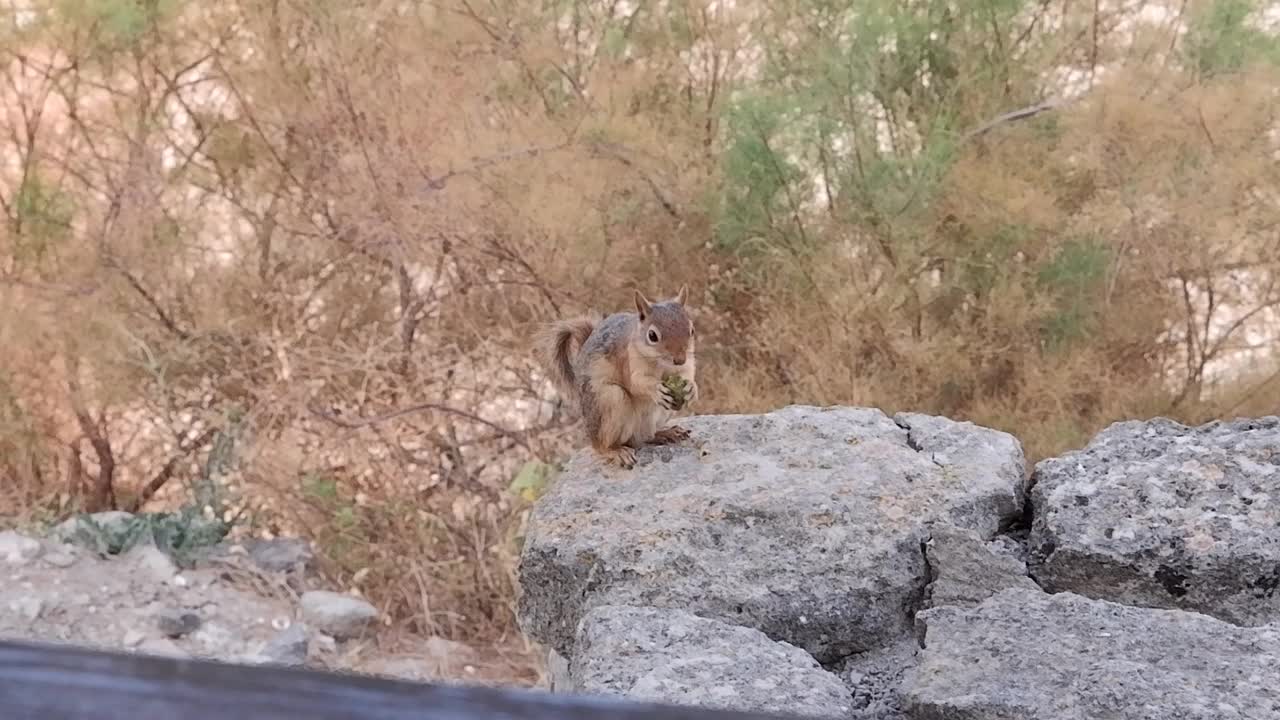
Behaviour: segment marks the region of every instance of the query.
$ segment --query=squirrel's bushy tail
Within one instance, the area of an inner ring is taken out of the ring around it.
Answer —
[[[593,331],[597,320],[593,317],[581,317],[552,322],[540,336],[540,350],[553,383],[563,397],[576,401],[575,374],[573,368],[573,359],[572,346],[575,342],[580,349]]]

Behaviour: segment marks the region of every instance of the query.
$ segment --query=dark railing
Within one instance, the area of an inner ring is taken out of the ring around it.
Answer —
[[[0,641],[0,720],[523,720],[787,720],[784,716],[642,703],[615,698],[579,696],[534,690],[418,683],[373,677],[271,666],[239,665],[202,660],[137,655],[58,645]]]

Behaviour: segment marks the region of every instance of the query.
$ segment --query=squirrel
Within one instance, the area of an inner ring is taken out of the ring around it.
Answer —
[[[637,449],[647,444],[674,444],[691,437],[687,429],[677,426],[663,427],[681,405],[662,380],[676,374],[687,382],[685,406],[697,400],[695,327],[686,309],[687,286],[682,286],[674,298],[652,303],[639,289],[634,291],[635,312],[617,312],[602,319],[598,314],[552,322],[540,336],[540,350],[554,384],[562,395],[576,402],[592,447],[604,461],[628,469],[634,467]],[[570,351],[575,342],[580,350],[575,354]]]

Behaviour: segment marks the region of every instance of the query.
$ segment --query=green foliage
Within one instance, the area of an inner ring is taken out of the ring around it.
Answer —
[[[342,567],[354,572],[362,564],[369,538],[369,530],[366,524],[372,510],[358,507],[351,498],[343,496],[337,477],[308,473],[302,480],[302,494],[324,517],[323,526],[313,529],[324,555]]]
[[[75,516],[75,529],[68,539],[72,542],[104,555],[122,554],[142,544],[150,543],[168,555],[180,566],[189,566],[199,553],[220,543],[234,526],[234,522],[206,519],[196,506],[188,506],[176,512],[141,513],[124,520],[103,524],[97,523],[89,513]]]
[[[0,369],[0,483],[8,472],[17,474],[17,468],[53,458],[53,442],[38,426],[34,417],[26,411],[4,371]]]
[[[1013,260],[1017,253],[1030,245],[1033,240],[1031,229],[1021,224],[1006,224],[974,241],[959,268],[960,282],[965,290],[980,297],[987,295],[1014,270]]]
[[[221,542],[234,527],[241,522],[243,512],[227,519],[228,505],[219,481],[235,462],[237,441],[243,432],[243,416],[232,407],[227,426],[217,432],[203,470],[191,488],[191,501],[175,512],[138,513],[125,520],[104,525],[97,523],[90,514],[79,514],[71,541],[103,554],[117,554],[125,552],[142,543],[152,543],[180,565],[189,565],[198,552]],[[204,516],[207,510],[213,518]]]
[[[1103,278],[1109,263],[1109,250],[1104,244],[1091,240],[1070,240],[1039,270],[1037,277],[1039,284],[1061,294],[1084,295],[1093,289],[1098,281]]]
[[[524,464],[508,488],[510,492],[517,494],[525,501],[532,502],[538,499],[545,491],[548,484],[556,472],[555,466],[532,459]]]
[[[13,203],[14,225],[18,231],[15,246],[15,258],[21,261],[39,262],[45,258],[50,250],[69,236],[75,208],[72,198],[58,189],[45,184],[38,173],[32,172],[27,175],[18,189]]]
[[[860,167],[851,168],[845,177],[856,204],[871,219],[878,221],[907,219],[910,211],[927,208],[954,158],[955,147],[952,135],[948,129],[948,121],[941,116],[934,118],[932,134],[925,137],[918,153],[886,153],[874,156]]]
[[[781,153],[778,145],[783,142],[780,133],[789,118],[790,106],[785,97],[772,97],[766,94],[745,95],[731,106],[727,119],[729,140],[721,161],[725,190],[717,226],[716,240],[722,249],[748,254],[760,248],[751,245],[758,240],[771,240],[780,235],[790,237],[794,230],[784,219],[790,211],[788,193],[794,192],[804,176],[800,168]]]
[[[601,48],[602,52],[612,59],[620,59],[624,56],[627,49],[627,39],[625,27],[616,23],[607,27],[602,38]]]
[[[1073,341],[1083,338],[1088,334],[1096,317],[1097,304],[1100,297],[1098,290],[1105,279],[1111,262],[1111,253],[1108,247],[1092,239],[1068,241],[1037,273],[1037,284],[1053,298],[1055,308],[1044,320],[1042,331],[1047,348],[1052,351],[1061,349]]]
[[[1007,48],[1015,17],[1032,5],[1024,0],[984,0],[956,5],[939,0],[910,4],[882,1],[856,3],[808,0],[774,6],[770,22],[796,27],[799,34],[765,34],[757,37],[767,48],[761,84],[739,94],[726,107],[722,197],[717,209],[717,238],[722,248],[741,252],[750,240],[790,249],[848,238],[850,227],[873,228],[893,253],[928,235],[929,209],[957,156],[959,131],[987,118],[973,110],[1004,109],[1001,98],[1009,93],[1018,63]],[[834,224],[823,221],[827,237],[814,237],[814,208],[824,204]],[[1036,92],[1036,80],[1026,74],[1027,93]],[[824,190],[815,193],[815,178],[825,180]]]
[[[302,491],[305,496],[315,501],[328,502],[335,501],[338,496],[338,487],[335,479],[327,476],[320,476],[313,473],[309,473],[302,478]]]
[[[1254,24],[1259,8],[1255,0],[1212,0],[1204,10],[1193,18],[1187,36],[1185,52],[1192,66],[1204,77],[1237,71],[1254,62],[1280,63],[1280,43],[1274,35],[1260,29]]]
[[[142,42],[148,32],[177,16],[187,0],[56,0],[50,21],[89,32],[102,51],[112,51],[135,47]]]
[[[238,443],[245,431],[246,426],[242,412],[237,406],[231,405],[227,412],[226,425],[215,434],[203,469],[192,489],[192,496],[196,507],[211,507],[220,518],[228,509],[226,500],[223,496],[221,479],[232,469],[235,462]]]
[[[178,222],[172,218],[164,217],[157,221],[146,238],[153,250],[158,251],[168,250],[176,246],[182,236],[182,229]]]

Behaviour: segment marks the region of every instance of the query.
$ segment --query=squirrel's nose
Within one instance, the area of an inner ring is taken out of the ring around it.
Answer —
[[[685,362],[685,356],[673,357],[673,364],[677,366],[682,366]]]

